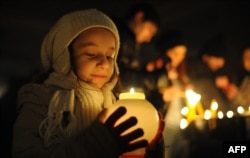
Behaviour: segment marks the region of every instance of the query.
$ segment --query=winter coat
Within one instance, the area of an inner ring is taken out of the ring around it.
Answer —
[[[90,126],[83,131],[77,134],[62,141],[61,143],[53,145],[47,148],[43,146],[43,141],[39,134],[39,125],[43,119],[44,120],[47,115],[49,102],[52,96],[56,90],[60,89],[59,87],[42,84],[30,83],[25,85],[19,90],[18,97],[18,110],[19,114],[17,120],[14,125],[13,143],[13,158],[27,158],[31,157],[42,158],[69,158],[73,156],[75,158],[97,158],[101,157],[114,158],[120,157],[117,152],[118,150],[115,141],[110,133],[106,127],[97,120],[93,122]]]

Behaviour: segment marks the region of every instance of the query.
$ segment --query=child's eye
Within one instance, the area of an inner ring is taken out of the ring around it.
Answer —
[[[113,60],[113,56],[107,56],[105,57],[109,60]]]
[[[86,56],[91,57],[91,58],[96,56],[96,54],[94,53],[87,52],[89,53],[85,53]]]

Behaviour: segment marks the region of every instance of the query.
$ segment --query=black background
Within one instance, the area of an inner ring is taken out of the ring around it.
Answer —
[[[39,58],[40,46],[42,39],[59,17],[66,13],[77,9],[90,8],[90,7],[99,9],[110,15],[123,16],[130,5],[141,1],[135,0],[131,1],[123,0],[116,1],[106,0],[50,0],[24,1],[10,0],[8,1],[1,1],[0,16],[1,20],[0,25],[0,74],[7,76],[25,76],[37,68],[40,68],[40,60]],[[186,0],[148,0],[147,2],[152,4],[157,10],[162,20],[161,31],[172,29],[176,29],[182,31],[185,35],[189,44],[189,56],[195,56],[197,52],[206,40],[212,37],[217,33],[221,32],[226,35],[228,55],[233,62],[236,58],[241,46],[245,41],[250,39],[250,2],[246,0],[204,1]]]

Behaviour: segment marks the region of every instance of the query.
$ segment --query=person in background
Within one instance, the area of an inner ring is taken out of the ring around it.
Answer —
[[[243,46],[243,47],[240,54],[240,66],[235,75],[237,79],[236,78],[236,82],[232,82],[230,81],[230,77],[226,76],[224,76],[220,78],[217,79],[216,82],[217,87],[221,88],[225,94],[228,99],[232,102],[235,108],[233,109],[237,110],[237,106],[241,106],[246,110],[249,108],[250,104],[250,43],[248,43]]]
[[[163,134],[164,138],[164,144],[169,147],[166,150],[165,157],[172,157],[176,154],[175,149],[174,142],[177,141],[177,137],[180,132],[180,127],[181,115],[180,111],[185,104],[184,94],[185,90],[191,88],[188,76],[186,72],[186,58],[188,51],[188,46],[186,42],[182,33],[176,30],[170,30],[160,35],[157,45],[162,55],[156,60],[152,61],[147,64],[147,70],[150,76],[155,77],[153,82],[150,84],[155,84],[154,88],[149,95],[150,101],[154,104],[158,106],[164,117],[165,122],[165,126]]]
[[[45,70],[45,73],[37,77],[35,81],[26,84],[19,90],[17,103],[18,115],[13,128],[13,147],[12,152],[14,158],[31,158],[35,157],[40,158],[54,157],[67,158],[87,158],[100,157],[117,158],[127,151],[131,151],[138,148],[147,147],[145,157],[158,154],[151,151],[157,151],[156,146],[160,141],[161,129],[165,126],[161,121],[159,132],[154,144],[149,143],[143,139],[135,140],[142,137],[144,132],[142,128],[138,128],[125,135],[121,135],[123,132],[137,124],[137,118],[133,116],[115,126],[117,120],[126,113],[126,108],[120,107],[105,119],[107,114],[107,108],[114,104],[116,97],[113,92],[114,88],[117,84],[119,73],[118,67],[116,61],[120,43],[118,30],[112,20],[104,13],[96,9],[87,9],[72,12],[65,15],[60,18],[44,38],[41,48],[41,60]]]
[[[136,3],[129,8],[124,18],[112,17],[117,25],[120,34],[121,40],[121,47],[119,51],[118,59],[118,63],[120,70],[121,74],[120,76],[121,82],[123,89],[128,89],[132,87],[143,89],[144,85],[143,86],[143,81],[145,77],[145,65],[150,58],[150,60],[157,55],[156,50],[154,47],[153,40],[159,30],[160,20],[157,12],[153,6],[147,3]]]
[[[219,110],[225,113],[229,110],[232,110],[232,105],[223,93],[221,89],[216,86],[216,80],[221,77],[230,74],[227,72],[226,59],[227,61],[226,55],[227,55],[225,39],[224,35],[219,33],[207,41],[201,49],[196,58],[188,60],[187,69],[187,73],[192,83],[195,92],[201,95],[201,103],[204,109],[210,109],[211,103],[214,98],[218,104],[218,110]]]
[[[155,60],[148,62],[146,69],[150,76],[155,77],[152,81],[153,87],[155,87],[150,95],[152,98],[150,99],[152,102],[161,100],[161,102],[156,104],[161,108],[164,116],[168,108],[168,105],[176,98],[183,97],[183,92],[187,89],[192,87],[190,83],[189,78],[186,72],[186,58],[188,50],[188,46],[181,32],[175,30],[171,30],[162,34],[159,38],[157,44],[160,52],[162,52],[160,56]],[[160,98],[156,99],[154,95],[153,94],[159,93]]]
[[[241,106],[244,110],[243,115],[247,114],[244,120],[245,121],[246,137],[247,140],[250,140],[250,119],[248,118],[249,114],[245,111],[248,111],[250,107],[250,42],[246,42],[248,43],[243,44],[241,51],[240,49],[239,58],[239,67],[237,67],[235,72],[231,72],[230,75],[226,75],[218,77],[217,77],[216,81],[216,85],[225,95],[232,105],[234,112],[237,113],[239,112],[237,108]]]

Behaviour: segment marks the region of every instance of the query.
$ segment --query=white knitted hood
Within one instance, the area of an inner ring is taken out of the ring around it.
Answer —
[[[46,36],[43,41],[41,49],[41,59],[43,67],[47,70],[53,69],[56,72],[66,74],[71,70],[70,57],[68,47],[73,40],[73,39],[77,37],[81,32],[94,27],[101,27],[107,29],[113,33],[115,37],[116,41],[116,52],[115,61],[117,57],[120,44],[119,34],[116,26],[110,18],[101,12],[95,9],[90,9],[86,10],[81,10],[70,13],[63,16],[58,21]],[[117,74],[119,74],[118,68],[115,62],[115,68]]]

